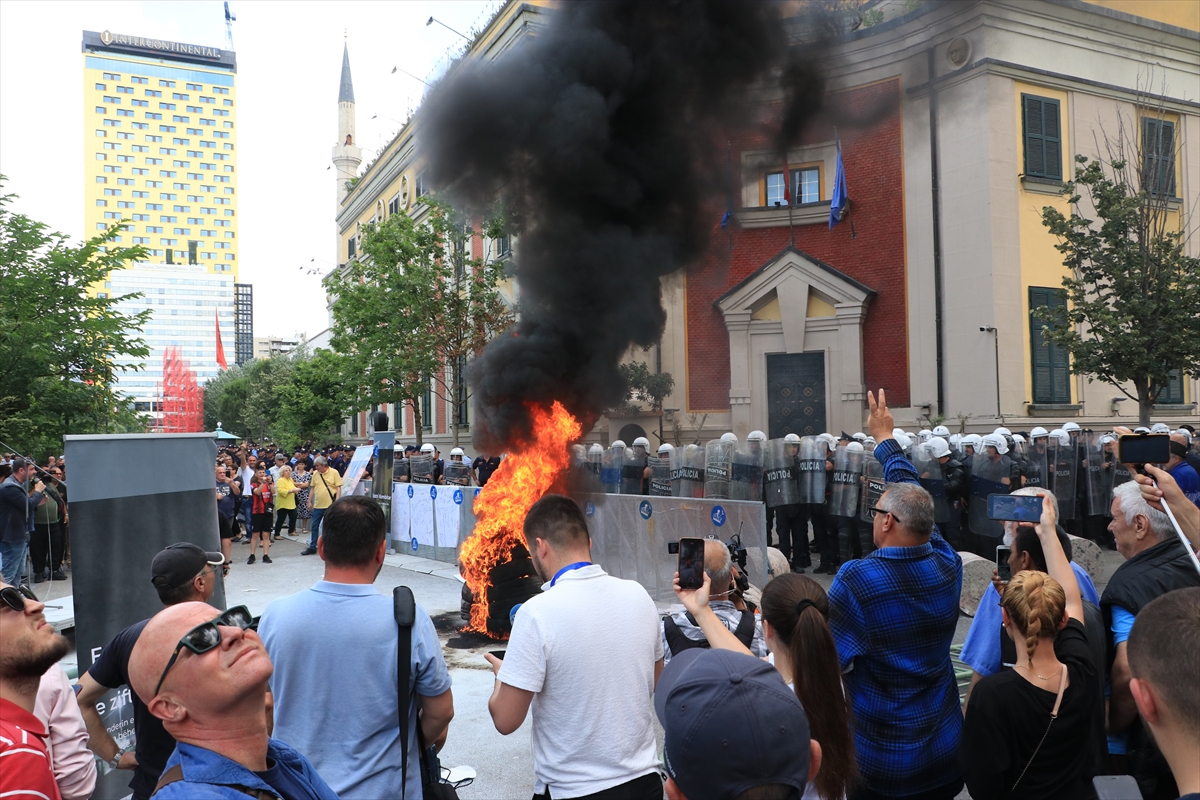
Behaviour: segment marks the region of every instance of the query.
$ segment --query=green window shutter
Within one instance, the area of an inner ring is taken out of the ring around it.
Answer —
[[[1182,370],[1177,369],[1170,372],[1171,377],[1170,381],[1167,385],[1160,393],[1155,402],[1161,404],[1181,404],[1185,402],[1184,397],[1184,382]]]
[[[1069,352],[1043,337],[1042,329],[1047,323],[1036,316],[1036,309],[1044,307],[1066,311],[1066,295],[1065,290],[1036,287],[1030,287],[1029,293],[1033,403],[1070,403],[1070,369]]]
[[[1062,152],[1059,101],[1026,94],[1022,94],[1022,106],[1025,158],[1025,174],[1029,176],[1062,179]]]
[[[1149,194],[1171,197],[1175,197],[1175,164],[1174,123],[1169,121],[1143,117],[1143,132],[1144,173],[1147,184],[1146,189]]]

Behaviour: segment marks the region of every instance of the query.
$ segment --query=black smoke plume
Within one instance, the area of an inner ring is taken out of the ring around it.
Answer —
[[[419,136],[431,185],[442,188],[457,205],[478,211],[501,201],[511,230],[520,234],[517,269],[520,320],[515,329],[493,340],[468,369],[476,408],[475,447],[496,454],[530,437],[527,404],[560,401],[589,429],[601,413],[623,400],[625,389],[616,366],[632,345],[647,347],[659,342],[665,323],[659,278],[689,265],[704,251],[730,191],[725,142],[732,130],[762,127],[767,145],[782,149],[820,109],[824,89],[821,68],[828,19],[818,16],[785,19],[786,4],[745,0],[568,0],[549,13],[550,23],[494,61],[462,62],[425,100]]]

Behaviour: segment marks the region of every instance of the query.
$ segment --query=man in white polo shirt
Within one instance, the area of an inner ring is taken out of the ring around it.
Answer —
[[[504,736],[518,729],[532,707],[532,739],[536,800],[592,798],[599,800],[661,800],[662,789],[653,723],[653,695],[664,657],[656,606],[640,584],[610,576],[591,562],[591,543],[583,514],[572,499],[559,495],[547,495],[532,506],[524,522],[524,535],[536,570],[544,582],[543,593],[525,602],[517,613],[504,661],[486,656],[498,678],[488,705],[496,728]]]

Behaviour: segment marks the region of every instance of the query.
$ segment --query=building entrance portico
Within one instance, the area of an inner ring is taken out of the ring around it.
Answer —
[[[876,292],[833,267],[790,246],[714,302],[722,314],[729,337],[731,429],[742,440],[752,430],[765,430],[774,438],[790,431],[803,435],[820,424],[818,432],[861,429],[865,397],[862,332],[868,304]],[[804,358],[768,358],[791,353]]]

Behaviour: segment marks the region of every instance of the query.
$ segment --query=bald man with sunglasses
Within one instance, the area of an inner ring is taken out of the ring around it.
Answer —
[[[268,735],[266,688],[274,667],[244,605],[221,612],[204,603],[183,603],[166,608],[148,622],[130,656],[130,679],[133,690],[178,743],[154,792],[156,800],[245,800],[246,796],[287,800],[337,800],[337,796],[300,752]]]

